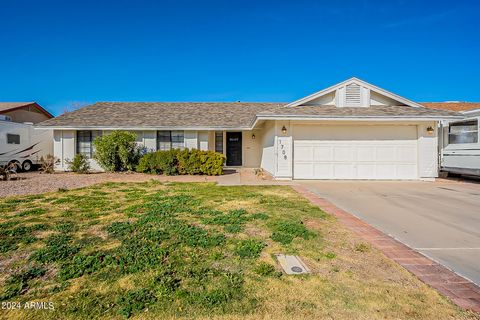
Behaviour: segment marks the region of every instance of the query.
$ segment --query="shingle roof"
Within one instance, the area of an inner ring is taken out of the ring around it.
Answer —
[[[471,110],[480,109],[480,103],[470,102],[426,102],[421,104],[429,108],[441,110],[448,110],[460,112],[461,111],[466,111]]]
[[[46,127],[93,128],[199,128],[250,128],[257,116],[299,116],[328,118],[351,117],[418,117],[422,118],[443,117],[461,117],[457,112],[435,110],[427,108],[417,108],[405,106],[372,106],[368,108],[338,108],[334,106],[308,106],[286,107],[284,103],[189,103],[185,102],[177,103],[143,102],[100,102],[40,123],[38,126]]]
[[[251,126],[256,114],[263,111],[277,108],[284,104],[276,103],[190,103],[128,102],[102,102],[87,106],[75,111],[66,113],[58,117],[42,122],[38,126],[79,127],[113,127],[117,128],[150,127],[207,128],[246,128]]]
[[[343,117],[421,117],[452,117],[461,116],[457,112],[449,111],[443,111],[426,108],[418,108],[406,106],[371,106],[367,108],[357,107],[344,107],[340,108],[332,105],[323,105],[321,106],[307,106],[283,107],[272,110],[263,111],[257,115],[262,116],[270,115],[285,116],[310,116],[330,118]]]

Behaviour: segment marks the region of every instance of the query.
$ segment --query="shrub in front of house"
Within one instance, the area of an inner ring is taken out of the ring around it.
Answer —
[[[71,161],[70,160],[66,160],[66,162],[70,170],[77,173],[83,173],[81,174],[88,173],[90,170],[90,166],[89,162],[87,158],[84,154],[77,153]]]
[[[167,151],[158,151],[146,154],[141,158],[137,167],[137,172],[170,175],[174,175],[178,174],[183,175],[196,175],[200,174],[207,175],[219,175],[223,174],[223,166],[225,159],[224,155],[210,151],[203,151],[195,149],[186,149],[182,150],[174,149]]]
[[[177,163],[178,165],[177,156],[179,149],[173,149],[166,151],[160,151],[148,153],[143,156],[140,160],[136,170],[139,172],[155,174],[175,175],[178,174]]]
[[[138,146],[136,142],[136,133],[125,131],[113,131],[111,133],[95,138],[94,142],[95,152],[93,157],[105,171],[130,171],[135,169],[143,152],[144,148]]]

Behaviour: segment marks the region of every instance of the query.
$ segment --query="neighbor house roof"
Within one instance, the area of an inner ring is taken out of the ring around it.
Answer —
[[[185,129],[216,128],[232,129],[251,128],[257,118],[294,117],[303,117],[324,119],[329,118],[421,118],[427,119],[448,117],[453,118],[461,118],[457,112],[436,110],[420,107],[398,106],[373,106],[366,108],[340,108],[333,106],[301,106],[289,107],[282,103],[248,103],[244,102],[224,103],[192,103],[184,102],[178,103],[142,102],[100,102],[40,123],[38,126],[45,127],[70,128],[110,128],[114,129],[157,128],[181,128]]]
[[[31,106],[35,107],[40,111],[50,118],[54,117],[52,114],[35,102],[0,102],[0,113],[10,112],[24,107]]]
[[[480,103],[476,102],[426,102],[421,104],[429,108],[441,110],[447,110],[460,112],[465,111],[480,109]]]

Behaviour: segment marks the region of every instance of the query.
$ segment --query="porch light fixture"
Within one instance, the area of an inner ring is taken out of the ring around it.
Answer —
[[[251,140],[255,140],[256,137],[255,134],[252,134],[251,138],[253,139]]]
[[[428,126],[426,130],[428,134],[433,134],[434,132],[434,128],[432,126]]]
[[[285,126],[283,126],[281,130],[283,134],[286,134],[287,132],[287,130]]]

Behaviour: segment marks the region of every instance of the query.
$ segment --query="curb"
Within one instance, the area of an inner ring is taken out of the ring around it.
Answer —
[[[292,188],[312,203],[316,205],[326,212],[335,216],[342,224],[383,253],[383,254],[397,263],[413,274],[424,283],[430,286],[449,299],[458,306],[464,309],[474,311],[480,313],[480,287],[436,262],[421,254],[388,235],[373,227],[347,212],[339,208],[327,200],[322,198],[300,185],[294,185]]]

